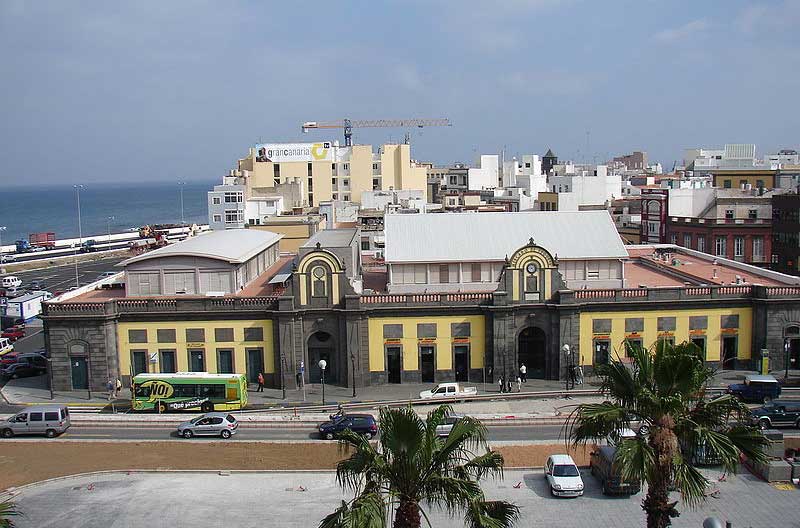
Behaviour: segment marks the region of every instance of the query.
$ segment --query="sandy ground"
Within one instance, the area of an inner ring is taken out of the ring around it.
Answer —
[[[256,470],[283,470],[334,469],[338,461],[348,455],[336,442],[299,442],[295,443],[194,441],[190,443],[170,442],[56,442],[30,441],[0,442],[0,490],[55,477],[102,470],[155,469]],[[564,443],[548,445],[501,446],[497,448],[505,458],[507,468],[543,466],[548,454],[565,452]],[[580,450],[573,455],[578,465],[588,465],[588,450]]]

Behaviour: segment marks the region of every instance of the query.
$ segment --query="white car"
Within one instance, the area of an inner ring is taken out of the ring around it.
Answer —
[[[0,258],[0,264],[7,263],[11,263],[16,261],[16,259],[15,255],[7,254],[9,255],[1,255]]]
[[[420,399],[432,399],[455,398],[466,396],[473,396],[477,394],[477,387],[462,387],[459,383],[451,382],[446,383],[440,383],[432,388],[431,390],[422,391],[419,393]]]
[[[545,476],[549,485],[552,495],[560,497],[578,497],[583,495],[584,491],[584,484],[580,475],[580,472],[572,457],[566,454],[559,454],[548,457],[545,467]]]

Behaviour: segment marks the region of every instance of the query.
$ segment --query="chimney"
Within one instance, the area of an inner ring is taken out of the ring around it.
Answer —
[[[717,269],[715,266],[712,270],[712,279],[716,279],[718,278],[717,273]]]

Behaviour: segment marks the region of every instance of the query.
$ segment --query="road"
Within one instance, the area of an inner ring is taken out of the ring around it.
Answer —
[[[161,441],[171,439],[187,442],[175,434],[175,428],[183,417],[176,417],[175,424],[168,426],[161,425],[126,427],[105,427],[74,425],[64,434],[58,438],[74,440],[140,440]],[[537,425],[535,426],[498,426],[488,427],[489,441],[519,441],[542,440],[556,441],[563,440],[561,425]],[[267,427],[263,428],[240,427],[234,439],[243,441],[306,440],[317,438],[314,426],[310,424],[308,428]],[[24,437],[24,440],[39,439],[47,442],[47,439],[36,437]],[[206,441],[213,438],[196,438],[190,441]]]
[[[175,433],[175,427],[184,419],[188,419],[191,415],[183,417],[177,416],[174,425],[153,425],[130,427],[73,425],[61,438],[76,440],[129,440],[162,441],[170,438],[186,442]],[[562,425],[509,425],[507,426],[488,426],[488,441],[546,441],[555,442],[564,441]],[[306,427],[279,427],[273,426],[261,428],[240,427],[234,438],[243,441],[306,440],[317,438],[314,425]],[[797,436],[798,429],[783,429],[785,436]],[[192,439],[198,441],[205,441],[213,437]],[[37,437],[25,437],[28,439]]]
[[[44,289],[53,293],[76,286],[75,275],[75,265],[73,261],[72,263],[37,270],[13,272],[13,274],[23,281],[22,287],[26,288],[32,280],[39,280],[43,282]],[[92,262],[78,262],[78,275],[80,285],[85,285],[95,281],[101,273],[108,271],[122,271],[114,265],[130,257],[128,256],[117,256]]]

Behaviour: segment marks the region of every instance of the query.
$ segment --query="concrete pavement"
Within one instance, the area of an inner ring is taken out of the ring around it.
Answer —
[[[279,527],[286,528],[312,527],[351,495],[342,493],[332,472],[214,472],[113,472],[58,479],[21,488],[13,498],[24,515],[14,521],[19,528],[119,528],[133,526]],[[507,470],[503,481],[487,479],[482,485],[488,498],[510,500],[521,509],[520,528],[530,526],[639,528],[645,524],[641,506],[642,494],[629,497],[606,497],[601,494],[599,483],[585,471],[582,476],[586,487],[584,496],[576,499],[558,499],[551,497],[541,470]],[[718,493],[694,511],[679,504],[681,516],[673,521],[675,527],[700,527],[707,516],[715,516],[732,522],[735,528],[756,527],[798,527],[797,509],[800,493],[796,488],[779,489],[750,475],[730,475],[720,483],[718,470],[705,471]],[[436,527],[463,527],[463,519],[426,507],[432,525]]]

